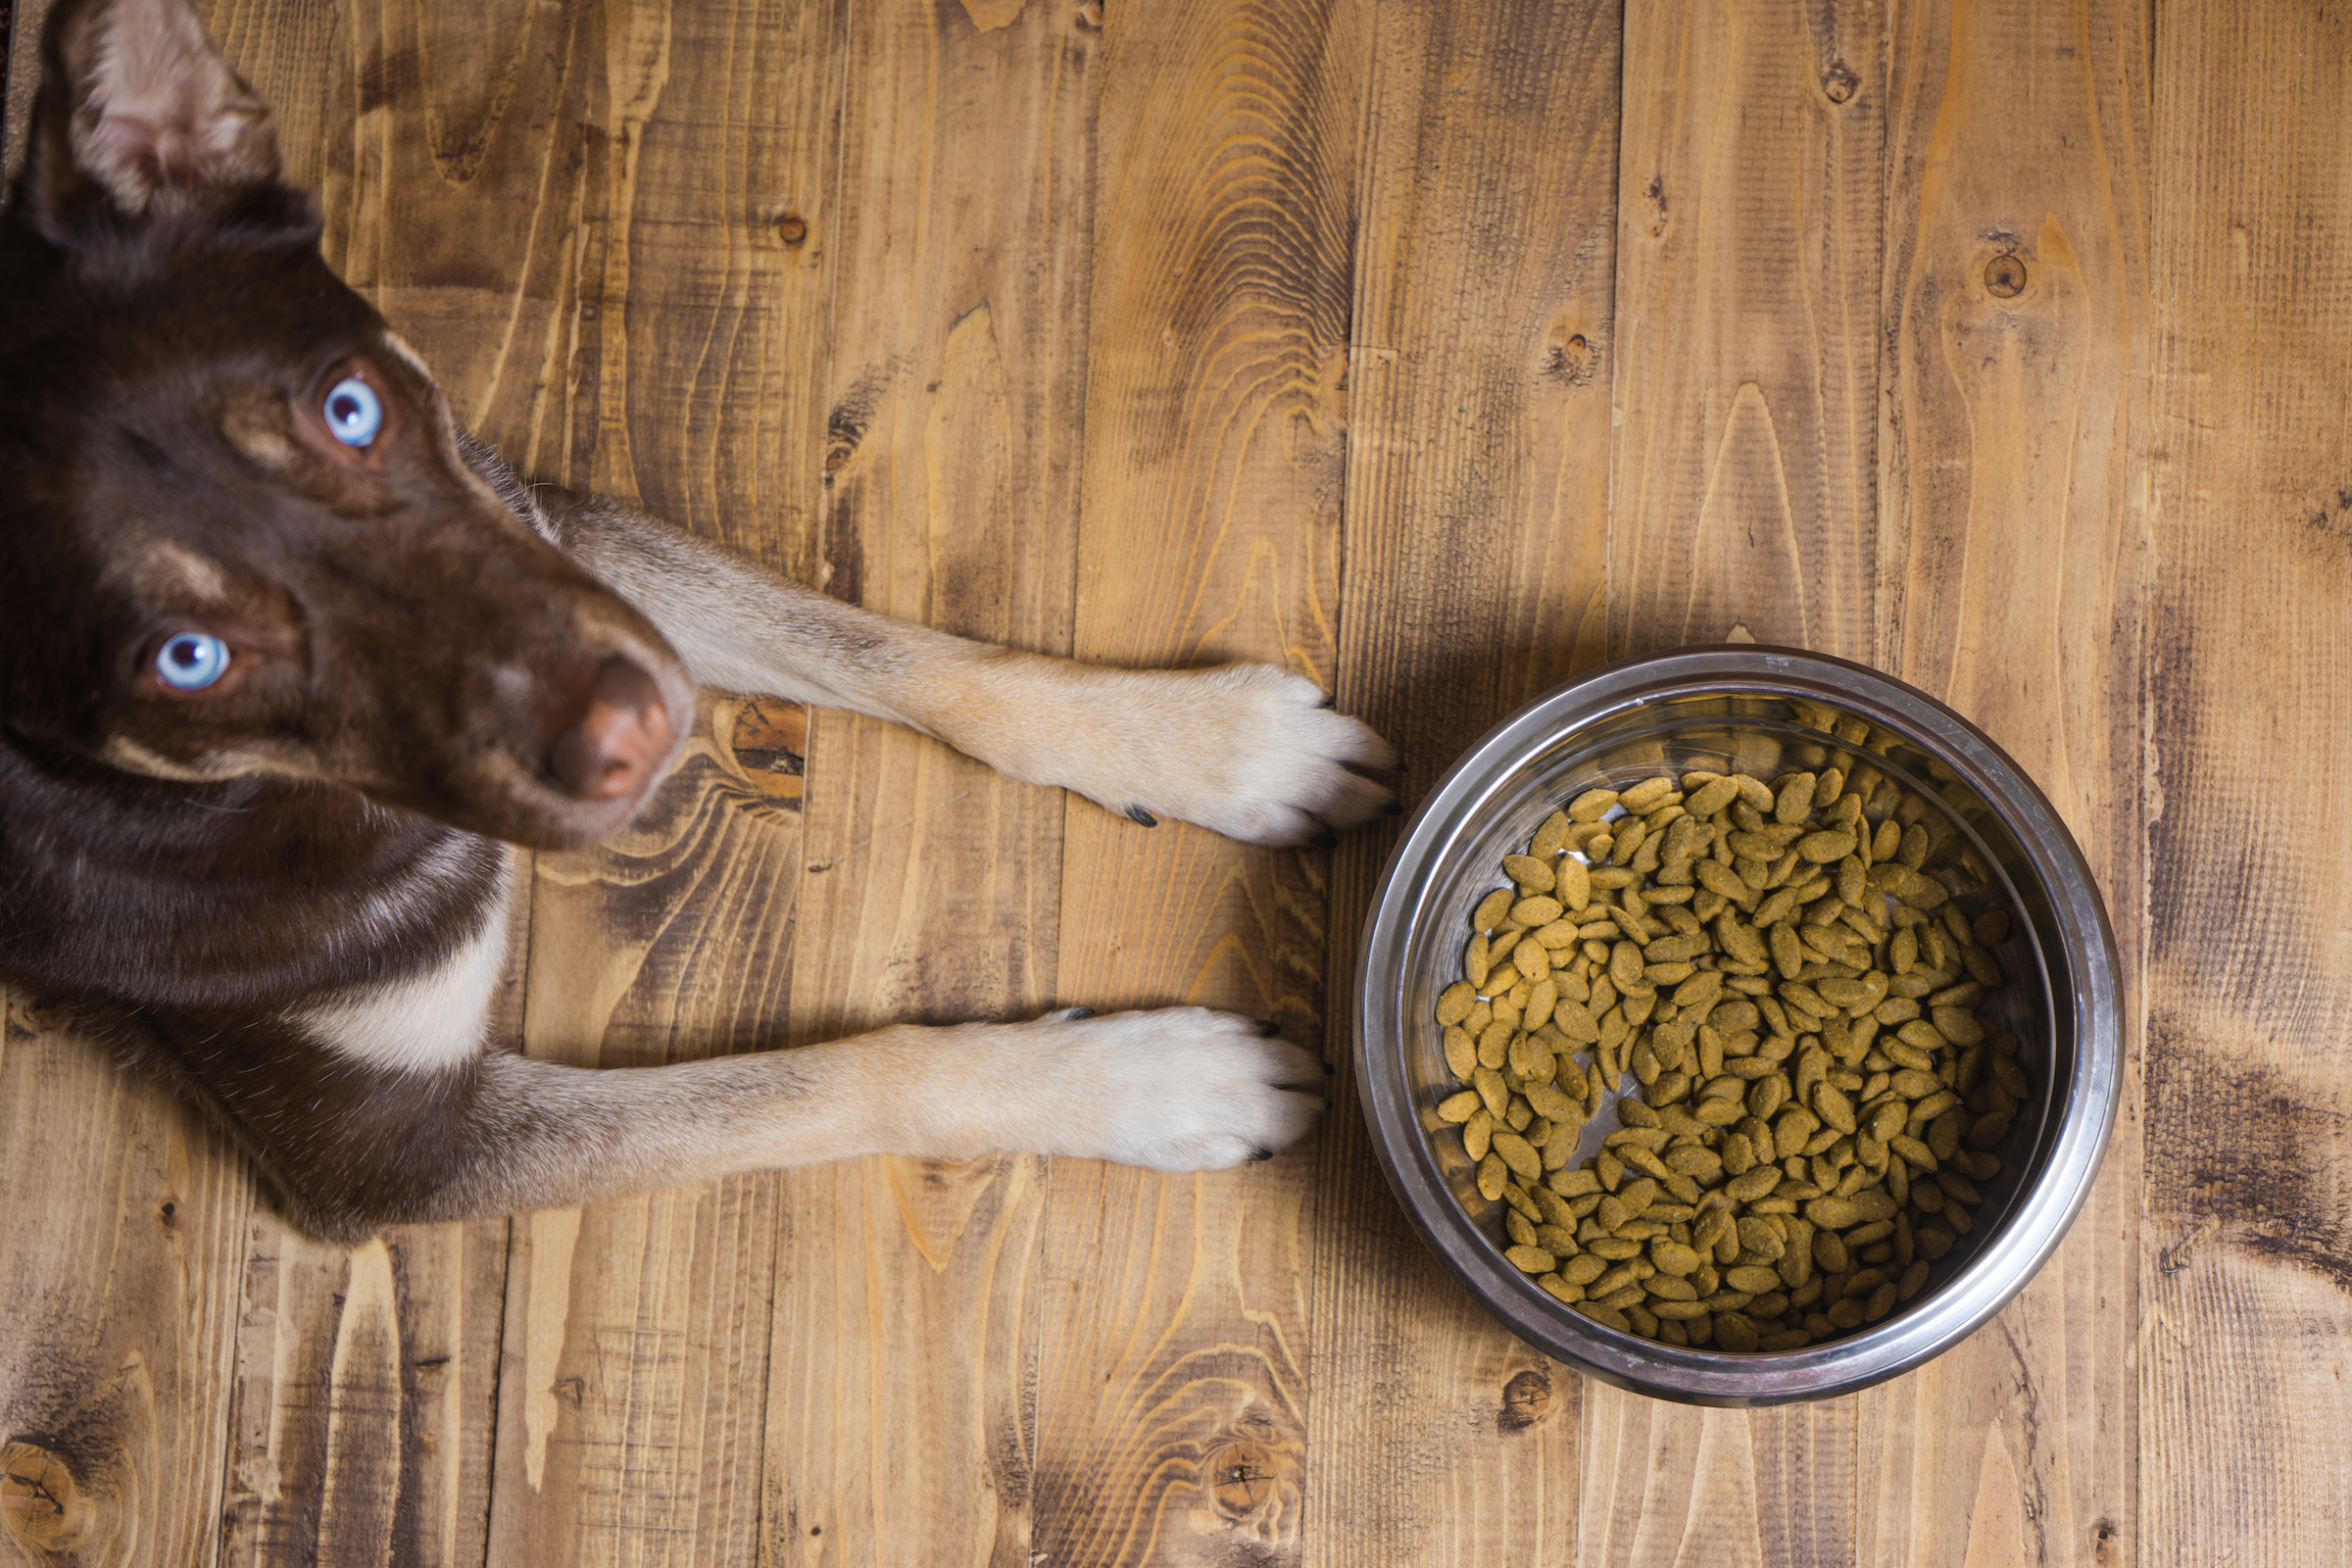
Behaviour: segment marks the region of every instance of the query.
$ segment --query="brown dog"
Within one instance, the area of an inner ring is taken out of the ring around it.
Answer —
[[[1390,765],[1389,748],[1305,680],[1266,666],[1126,672],[987,647],[874,616],[759,573],[690,537],[597,498],[522,484],[460,430],[424,367],[322,263],[315,205],[282,181],[271,115],[214,49],[184,0],[65,0],[50,22],[28,160],[0,230],[0,980],[76,1007],[140,1057],[162,1063],[231,1127],[280,1184],[295,1221],[331,1237],[873,1152],[957,1157],[998,1150],[1096,1156],[1171,1170],[1228,1166],[1295,1140],[1323,1106],[1320,1064],[1256,1023],[1197,1008],[882,1031],[834,1045],[650,1069],[585,1071],[486,1050],[488,1000],[505,961],[512,858],[503,844],[590,843],[629,819],[681,747],[697,683],[852,709],[915,726],[1021,780],[1072,789],[1144,824],[1174,815],[1257,844],[1317,840],[1394,804],[1352,768]]]

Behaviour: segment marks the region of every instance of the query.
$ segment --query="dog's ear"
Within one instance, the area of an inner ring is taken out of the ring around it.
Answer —
[[[50,20],[24,193],[41,229],[60,242],[108,211],[137,222],[167,203],[209,200],[229,192],[278,179],[281,166],[273,114],[212,43],[187,0],[62,0]]]

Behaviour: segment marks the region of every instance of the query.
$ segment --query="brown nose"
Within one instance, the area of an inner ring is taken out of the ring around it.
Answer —
[[[618,800],[643,791],[667,752],[672,733],[672,722],[653,678],[637,664],[615,655],[600,666],[588,705],[576,720],[553,741],[547,756],[548,772],[566,793],[578,800]]]

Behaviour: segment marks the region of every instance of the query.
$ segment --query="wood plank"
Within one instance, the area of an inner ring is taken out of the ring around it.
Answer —
[[[1615,657],[1721,640],[1738,623],[1758,639],[1857,659],[1872,652],[1877,529],[1878,346],[1886,120],[1886,13],[1875,0],[1820,5],[1769,0],[1725,7],[1671,0],[1637,0],[1627,8],[1618,259],[1616,403],[1623,418],[1612,460],[1610,652]]]
[[[649,3],[551,12],[564,78],[556,108],[577,116],[577,171],[549,168],[539,188],[484,191],[499,212],[446,250],[406,301],[423,313],[464,310],[477,275],[510,307],[508,328],[482,343],[467,390],[513,413],[495,434],[537,473],[603,490],[774,562],[786,551],[775,498],[815,490],[818,429],[803,365],[788,354],[822,312],[822,273],[779,220],[814,198],[827,143],[802,133],[833,114],[828,12]],[[488,1559],[497,1563],[751,1560],[758,1550],[763,1414],[779,1211],[772,1180],[748,1177],[518,1218],[509,1271]],[[644,1064],[781,1044],[787,1031],[792,911],[803,857],[797,782],[790,773],[792,710],[724,702],[704,706],[689,758],[633,828],[591,854],[541,858],[534,889],[525,1046],[534,1054],[606,1066]],[[506,136],[549,129],[517,97],[448,118],[435,179],[495,168]]]
[[[11,182],[22,166],[34,95],[40,78],[40,38],[52,0],[13,0],[10,45],[4,81],[0,81],[0,169]]]
[[[60,1015],[35,1013],[12,1001],[0,1010],[0,1199],[12,1222],[0,1228],[0,1559],[47,1565],[130,1565],[210,1561],[219,1533],[230,1376],[239,1332],[234,1298],[217,1283],[231,1278],[256,1198],[250,1166],[164,1084],[121,1070],[105,1049],[71,1033]]]
[[[2069,13],[2021,3],[1903,14],[1892,30],[1881,485],[1884,536],[1878,662],[1982,724],[2042,788],[2082,846],[2104,894],[2122,956],[2124,996],[2137,998],[2144,925],[2141,683],[2146,583],[2148,19],[2135,6],[2096,4]],[[2120,1119],[2103,1177],[2056,1256],[1996,1322],[1920,1371],[1862,1397],[1859,1548],[1866,1561],[2107,1563],[2137,1556],[2135,1398],[2131,1354],[2138,1320],[2139,1018],[2127,1013]]]
[[[1512,709],[1599,659],[1603,633],[1620,30],[1614,10],[1534,1],[1467,8],[1432,2],[1383,8],[1369,114],[1356,258],[1340,702],[1394,739],[1409,765],[1403,795],[1410,806],[1471,740]],[[1566,1562],[1577,1539],[1581,1380],[1500,1330],[1439,1269],[1407,1226],[1370,1153],[1348,1064],[1350,1021],[1342,1007],[1331,1017],[1331,1053],[1345,1070],[1318,1162],[1312,1256],[1308,1561],[1329,1564]],[[1330,983],[1333,998],[1351,995],[1356,935],[1390,838],[1371,833],[1335,851]]]
[[[2341,269],[2352,240],[2352,159],[2335,106],[2352,90],[2352,33],[2341,12],[2169,3],[2157,11],[2153,169],[2155,584],[2147,680],[2160,814],[2151,834],[2146,1159],[2139,1383],[2140,1532],[2152,1558],[2319,1565],[2352,1558],[2352,1498],[2340,1483],[2352,1443],[2344,1361],[2347,1072],[2347,925],[2328,732],[2352,680],[2342,629],[2352,606],[2352,479],[2345,466],[2346,409],[2352,408],[2352,310]]]
[[[1277,4],[1105,8],[1084,479],[1075,656],[1091,662],[1147,667],[1255,660],[1335,681],[1350,217],[1371,11],[1351,0],[1277,0]],[[1247,1169],[1192,1178],[1065,1160],[1049,1173],[1043,1342],[1038,1352],[1033,1548],[1041,1563],[1195,1562],[1211,1550],[1272,1563],[1298,1560],[1306,1407],[1305,1219],[1314,1156],[1304,1150]],[[1250,850],[1176,821],[1150,830],[1075,802],[1066,819],[1057,1001],[1103,1007],[1193,1002],[1281,1020],[1294,1040],[1321,1038],[1327,885],[1324,852]]]
[[[829,310],[803,361],[825,400],[822,480],[791,555],[833,594],[904,619],[1041,652],[1066,653],[1072,627],[1099,28],[1072,9],[1017,4],[845,7],[839,48],[845,109],[829,220],[810,235],[828,253]],[[769,1562],[1005,1563],[1028,1568],[1043,1168],[1039,1159],[1014,1154],[956,1164],[886,1156],[785,1174],[768,1408],[763,1548]],[[945,746],[877,720],[815,714],[790,1014],[796,1041],[834,1038],[892,1020],[1028,1016],[1051,1004],[1060,898],[1061,795],[1006,781]]]
[[[402,1228],[358,1249],[331,1248],[303,1238],[264,1213],[252,1219],[243,1262],[236,1370],[227,1435],[227,1477],[220,1540],[223,1564],[371,1563],[479,1564],[485,1551],[490,1448],[507,1258],[507,1222]]]
[[[1724,8],[1661,0],[1627,7],[1617,274],[1617,440],[1613,450],[1608,651],[1615,657],[1724,640],[1741,626],[1753,638],[1869,662],[1875,650],[1879,534],[1879,336],[1886,205],[1887,14],[1879,4],[1800,5],[1774,0]],[[1855,1559],[1856,1400],[1746,1413],[1678,1408],[1593,1384],[1585,1395],[1582,1564],[1645,1563],[1703,1546],[1725,1563],[1796,1565]]]

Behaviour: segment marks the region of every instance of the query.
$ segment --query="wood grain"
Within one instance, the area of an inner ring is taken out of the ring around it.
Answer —
[[[2132,5],[2090,5],[2068,13],[2021,4],[1900,17],[1892,33],[1882,474],[1881,662],[1981,724],[2041,787],[2081,845],[2104,894],[2123,962],[2123,1107],[2101,1179],[2057,1255],[1992,1325],[1920,1371],[1862,1397],[1859,1544],[1864,1553],[1909,1563],[2106,1563],[2136,1554],[2135,1386],[2122,1349],[2136,1334],[2139,993],[2144,921],[2140,639],[2146,611],[2148,296],[2146,17]]]
[[[756,475],[763,463],[777,491],[805,493],[816,474],[811,406],[781,344],[803,337],[819,299],[804,246],[787,245],[777,210],[813,186],[822,146],[776,129],[824,122],[823,14],[648,4],[532,14],[561,46],[474,63],[471,91],[429,106],[436,177],[499,208],[468,239],[509,323],[477,346],[466,390],[511,412],[498,439],[534,471],[632,499],[683,525],[737,543],[777,538]],[[757,1550],[778,1207],[772,1181],[741,1176],[709,1186],[518,1218],[509,1268],[488,1559],[504,1564],[750,1560]],[[592,855],[543,858],[534,895],[525,1043],[531,1053],[612,1067],[782,1044],[788,1025],[791,913],[803,857],[796,803],[748,770],[730,743],[740,708],[704,711],[691,758],[636,826]],[[437,257],[407,305],[421,312],[464,302],[473,256],[454,250]]]
[[[1408,806],[1484,728],[1599,656],[1605,575],[1619,28],[1605,9],[1536,3],[1468,8],[1434,3],[1385,8],[1374,69],[1355,286],[1341,701],[1396,740],[1408,762]],[[1328,1128],[1319,1164],[1314,1230],[1308,1561],[1333,1564],[1560,1562],[1577,1542],[1580,1380],[1495,1327],[1432,1261],[1399,1214],[1353,1113]],[[1355,938],[1386,845],[1376,834],[1335,852],[1330,985],[1334,999],[1352,995]],[[1351,1022],[1336,1007],[1330,1049],[1346,1062]],[[1350,1073],[1336,1093],[1352,1107]]]
[[[1083,491],[1074,655],[1130,666],[1262,661],[1334,682],[1351,203],[1369,14],[1348,0],[1107,8],[1105,12]],[[1034,1549],[1052,1563],[1137,1564],[1197,1561],[1212,1551],[1287,1563],[1298,1555],[1305,1409],[1303,1230],[1312,1158],[1298,1152],[1270,1164],[1195,1178],[1062,1161],[1049,1174],[1044,1330],[1038,1360]],[[1321,1036],[1324,855],[1245,849],[1174,821],[1152,830],[1073,803],[1065,824],[1057,1000],[1099,1006],[1194,1002],[1279,1020],[1296,1040]]]
[[[2352,90],[2352,38],[2338,11],[2166,6],[2157,11],[2153,157],[2155,596],[2146,649],[2158,817],[2152,832],[2139,1446],[2142,1540],[2178,1560],[2320,1565],[2352,1556],[2352,1500],[2339,1484],[2352,1424],[2345,1381],[2347,1112],[2345,855],[2332,825],[2341,802],[2327,739],[2352,682],[2343,629],[2352,603],[2352,483],[2344,449],[2352,371],[2344,257],[2352,253],[2352,150],[2320,108]]]
[[[952,5],[847,9],[834,49],[858,91],[845,101],[824,221],[810,235],[826,252],[828,311],[802,362],[826,400],[816,507],[786,550],[834,594],[906,620],[1044,652],[1067,652],[1074,588],[1092,198],[1090,156],[1099,28],[1043,4],[988,12]],[[766,1561],[1028,1564],[1043,1169],[1036,1158],[1010,1156],[955,1164],[890,1157],[785,1175],[764,1481]],[[1060,900],[1061,795],[1009,782],[942,745],[882,722],[824,712],[814,722],[791,1020],[796,1040],[830,1038],[891,1020],[1029,1016],[1051,1005]]]
[[[479,1563],[484,1553],[492,1418],[497,1396],[498,1343],[507,1259],[507,1224],[409,1227],[360,1249],[331,1248],[301,1238],[265,1213],[252,1219],[246,1244],[220,1548],[224,1564]]]
[[[1872,651],[1878,524],[1879,313],[1883,254],[1886,17],[1876,2],[1817,5],[1782,0],[1728,6],[1636,0],[1625,11],[1624,131],[1619,171],[1616,402],[1622,419],[1612,459],[1609,627],[1612,657],[1720,640],[1741,623],[1756,640],[1862,659]]]
[[[22,166],[33,99],[40,77],[40,37],[51,0],[13,0],[10,43],[4,79],[0,79],[0,169],[11,182]]]
[[[255,1197],[250,1170],[223,1139],[160,1084],[120,1070],[106,1051],[67,1031],[64,1018],[0,1004],[0,1196],[11,1221],[0,1229],[0,1561],[93,1568],[209,1560],[219,1527],[229,1399],[239,1330],[230,1281]]]

